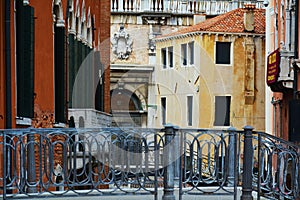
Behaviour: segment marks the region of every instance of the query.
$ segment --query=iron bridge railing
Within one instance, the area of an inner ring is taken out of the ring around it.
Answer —
[[[299,191],[300,147],[265,133],[253,131],[252,127],[245,126],[244,130],[239,131],[232,128],[225,130],[191,129],[180,129],[175,126],[168,124],[162,129],[124,128],[74,129],[16,129],[0,131],[0,161],[1,165],[0,174],[0,192],[4,199],[16,198],[23,194],[30,198],[47,194],[51,196],[99,194],[112,195],[124,195],[128,194],[153,195],[153,199],[175,199],[174,188],[179,188],[179,200],[185,195],[228,195],[235,199],[252,199],[252,191],[256,191],[257,199],[263,197],[269,199],[299,199]],[[159,197],[159,189],[163,188],[163,196]],[[238,192],[241,188],[241,198]]]

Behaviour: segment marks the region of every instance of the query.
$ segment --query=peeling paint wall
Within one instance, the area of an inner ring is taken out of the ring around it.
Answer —
[[[182,127],[187,127],[187,110],[186,95],[193,95],[194,99],[193,116],[193,128],[221,128],[214,126],[215,112],[215,96],[231,96],[230,117],[230,125],[238,129],[242,129],[245,125],[251,125],[257,130],[264,130],[265,126],[264,114],[265,92],[265,82],[264,67],[265,41],[264,36],[212,34],[203,33],[201,34],[178,39],[161,41],[157,42],[157,62],[155,72],[157,89],[156,92],[156,100],[158,105],[160,105],[160,97],[167,97],[167,122],[171,122]],[[216,41],[227,42],[232,42],[231,51],[231,65],[219,65],[215,64],[215,49]],[[180,66],[180,45],[191,41],[195,41],[194,49],[195,55],[195,63],[193,66],[185,67]],[[161,49],[172,45],[174,49],[174,59],[175,67],[172,69],[162,69],[161,62]],[[156,126],[161,126],[161,107],[158,106],[156,122]],[[173,89],[177,86],[176,91]]]

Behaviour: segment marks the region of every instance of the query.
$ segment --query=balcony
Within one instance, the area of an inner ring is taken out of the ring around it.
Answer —
[[[234,9],[244,7],[245,4],[255,4],[257,8],[264,8],[262,1],[257,1],[251,0],[253,1],[223,0],[225,1],[219,0],[111,0],[111,11],[112,15],[120,13],[129,13],[133,14],[133,13],[137,14],[153,12],[158,13],[169,13],[173,15],[179,15],[198,14],[200,13],[208,15],[217,15],[222,14]]]

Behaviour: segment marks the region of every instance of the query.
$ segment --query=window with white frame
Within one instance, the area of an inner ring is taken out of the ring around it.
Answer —
[[[161,51],[161,60],[163,69],[164,69],[168,68],[166,67],[173,68],[173,47],[169,47],[165,48],[162,48]]]
[[[194,65],[194,42],[191,42],[187,43],[181,44],[181,65],[184,66],[189,66]]]
[[[215,96],[215,117],[214,126],[229,126],[230,124],[230,110],[231,100],[231,96]]]
[[[166,105],[167,107],[166,102],[166,97],[161,97],[161,113],[162,121],[162,125],[165,125],[166,123]]]
[[[231,64],[231,42],[216,42],[216,64],[224,64],[228,65]]]

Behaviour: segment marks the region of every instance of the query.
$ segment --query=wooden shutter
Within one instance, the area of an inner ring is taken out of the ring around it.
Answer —
[[[76,68],[75,63],[76,65],[75,56],[75,44],[76,40],[75,39],[75,35],[71,34],[69,34],[69,46],[68,50],[69,54],[69,64],[68,62],[69,70],[68,69],[69,81],[68,87],[69,95],[69,101],[68,105],[70,109],[72,106],[72,98],[74,82],[75,82]]]

